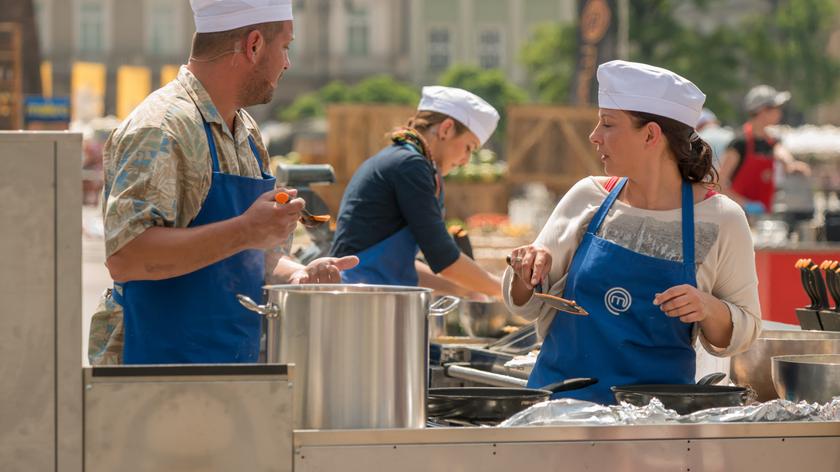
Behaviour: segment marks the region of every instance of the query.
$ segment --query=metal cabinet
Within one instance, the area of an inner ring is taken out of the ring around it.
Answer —
[[[81,310],[81,188],[80,175],[81,135],[63,132],[0,132],[0,380],[0,470],[7,472],[82,471]]]
[[[225,471],[282,472],[292,470],[292,400],[291,367],[277,364],[252,364],[248,365],[190,365],[93,367],[84,369],[85,441],[85,472]]]

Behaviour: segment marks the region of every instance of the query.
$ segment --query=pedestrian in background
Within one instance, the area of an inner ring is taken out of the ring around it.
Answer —
[[[741,131],[729,145],[720,168],[720,181],[723,192],[741,205],[750,213],[771,212],[773,199],[776,189],[775,163],[779,161],[786,173],[798,172],[809,175],[811,169],[806,163],[795,160],[791,153],[780,144],[777,139],[769,135],[767,131],[768,127],[781,123],[782,108],[791,98],[790,92],[784,91],[780,92],[768,85],[760,85],[751,89],[745,97],[744,106],[749,115],[749,119],[742,127]]]

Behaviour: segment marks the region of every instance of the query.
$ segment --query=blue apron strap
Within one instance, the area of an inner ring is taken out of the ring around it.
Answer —
[[[628,179],[625,177],[619,180],[619,181],[611,191],[597,211],[590,223],[587,229],[587,233],[596,234],[603,222],[616,199],[626,183]]]
[[[208,122],[204,121],[204,127],[206,134],[209,146],[212,162],[212,171],[217,173],[220,172],[219,169],[218,157],[214,139],[212,133],[211,127]]]
[[[683,254],[684,264],[689,273],[694,273],[695,269],[695,246],[694,223],[694,207],[692,185],[688,182],[683,180],[682,187],[682,224]]]
[[[249,134],[248,139],[249,145],[251,149],[253,154],[257,161],[258,167],[262,172],[262,162],[261,160],[259,151],[256,145],[252,135]]]

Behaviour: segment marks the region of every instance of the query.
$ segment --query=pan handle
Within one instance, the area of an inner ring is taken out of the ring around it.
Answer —
[[[598,378],[570,378],[559,382],[553,383],[541,388],[543,390],[548,390],[553,393],[581,389],[598,383]]]
[[[499,374],[493,373],[456,364],[448,364],[444,366],[444,374],[448,377],[481,383],[493,386],[506,387],[524,387],[528,384],[526,380]]]

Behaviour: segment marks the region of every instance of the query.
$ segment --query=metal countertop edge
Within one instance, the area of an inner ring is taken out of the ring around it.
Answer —
[[[400,445],[533,442],[637,440],[683,440],[736,438],[775,438],[840,437],[840,422],[777,422],[773,423],[731,423],[589,426],[545,426],[502,428],[477,427],[453,428],[344,430],[294,430],[293,435],[294,447],[384,445]]]

